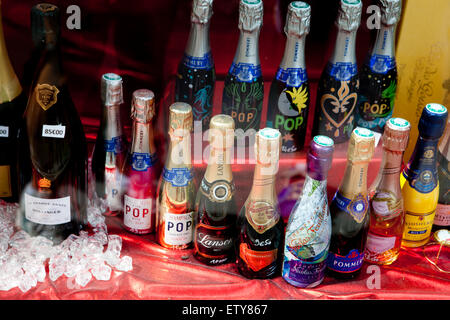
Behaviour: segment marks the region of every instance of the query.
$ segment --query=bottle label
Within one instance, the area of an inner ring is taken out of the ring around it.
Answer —
[[[150,198],[146,199],[139,199],[133,198],[127,195],[124,195],[124,222],[125,226],[131,229],[142,232],[149,232],[153,229],[152,222],[152,217],[156,214],[152,207],[154,200]]]
[[[249,223],[255,231],[261,234],[265,232],[275,226],[278,222],[280,215],[271,203],[266,202],[262,201],[251,201],[248,206],[246,212],[246,217]]]
[[[115,211],[122,210],[122,200],[121,195],[122,197],[121,189],[120,174],[118,168],[114,167],[110,168],[106,167],[105,170],[105,187],[106,201],[108,205],[110,211]]]
[[[182,62],[186,67],[193,69],[211,69],[213,66],[213,61],[212,57],[211,52],[207,52],[209,53],[205,53],[203,57],[195,57],[184,54]]]
[[[328,63],[326,68],[326,72],[331,76],[337,80],[342,81],[347,81],[349,80],[358,73],[357,70],[357,64],[348,62],[339,62],[332,64],[333,63]]]
[[[71,221],[71,215],[70,196],[54,199],[48,199],[35,197],[25,193],[25,215],[26,219],[30,221],[38,224],[47,225],[58,225],[68,223]]]
[[[450,205],[440,204],[438,203],[436,210],[436,213],[434,219],[434,225],[445,227],[449,227],[450,225]]]
[[[361,268],[363,262],[364,254],[360,252],[356,249],[353,249],[345,256],[340,255],[329,252],[327,259],[327,267],[332,270],[337,272],[344,273],[349,273],[357,271]]]
[[[220,263],[223,262],[221,258],[228,259],[226,255],[230,255],[231,251],[233,250],[234,240],[232,232],[231,227],[214,227],[200,223],[195,227],[195,242],[194,240],[195,251],[204,257],[209,258],[213,260],[217,259],[216,263]]]
[[[239,249],[239,255],[241,258],[250,269],[257,272],[267,267],[276,262],[278,249],[267,251],[256,251],[250,249],[247,243],[241,243]]]
[[[283,267],[283,278],[292,280],[301,285],[305,287],[312,284],[316,284],[322,280],[325,275],[326,263],[326,259],[322,259],[320,262],[312,263],[307,263],[303,261],[299,260],[293,260],[289,261],[285,260]],[[326,251],[324,257],[328,256]]]
[[[163,171],[163,178],[168,182],[174,187],[182,187],[187,186],[189,182],[193,179],[193,174],[191,169],[187,168],[176,168],[170,169],[164,168]]]
[[[367,250],[372,253],[377,254],[381,254],[390,250],[394,248],[396,241],[397,237],[384,237],[378,236],[370,232],[369,232],[367,237],[366,250]]]
[[[191,243],[193,239],[193,212],[190,212],[182,214],[165,213],[164,217],[165,219],[165,223],[164,242],[170,245],[185,245]]]
[[[396,62],[395,57],[384,55],[373,54],[370,58],[368,64],[371,70],[376,73],[385,74],[390,70],[396,67]]]
[[[411,212],[405,211],[405,224],[403,236],[403,240],[410,241],[418,241],[416,242],[427,240],[430,236],[434,218],[435,214],[435,211],[427,214],[416,214]]]
[[[252,82],[262,76],[261,67],[260,65],[256,65],[248,63],[240,63],[242,62],[237,63],[233,62],[229,70],[229,74],[233,75],[234,76],[241,82]]]
[[[419,140],[416,147],[415,154],[417,159],[413,159],[403,172],[404,177],[408,180],[410,187],[421,193],[429,193],[437,187],[438,183],[438,176],[436,160],[436,141]]]
[[[307,76],[306,69],[300,68],[286,68],[288,69],[279,68],[276,75],[276,79],[284,83],[288,86],[293,87],[300,87],[303,83],[307,81]]]
[[[372,213],[376,215],[380,219],[386,220],[387,219],[392,219],[398,216],[403,213],[402,206],[402,201],[395,196],[392,192],[384,190],[380,190],[375,192],[375,193],[371,200],[372,209]]]
[[[35,97],[37,102],[45,112],[47,110],[52,106],[57,103],[57,96],[59,92],[59,90],[55,86],[47,84],[38,84],[35,88]]]
[[[42,137],[57,138],[63,139],[65,137],[65,133],[66,127],[62,125],[43,125],[42,128]]]
[[[122,136],[117,136],[119,137],[114,137],[110,140],[105,140],[104,143],[104,147],[106,152],[113,152],[116,154],[122,153],[124,151],[124,147],[125,145],[123,141],[124,137]]]
[[[153,166],[156,160],[156,155],[151,155],[147,153],[139,153],[133,152],[131,158],[131,166],[133,170],[138,171],[147,171],[148,169],[149,168]]]
[[[10,166],[8,165],[1,165],[0,168],[0,197],[11,197],[12,195],[11,181],[10,170]]]
[[[368,206],[368,196],[361,194],[356,195],[353,199],[348,199],[338,192],[337,191],[333,200],[336,204],[339,209],[348,213],[354,218],[356,222],[361,223],[364,219],[367,212]]]
[[[225,180],[219,180],[212,182],[214,183],[209,183],[206,179],[202,179],[201,186],[201,190],[205,196],[206,196],[213,202],[223,203],[224,202],[230,201],[234,194],[235,188],[233,181],[229,182]]]
[[[8,138],[9,136],[9,127],[7,126],[0,126],[0,138]]]

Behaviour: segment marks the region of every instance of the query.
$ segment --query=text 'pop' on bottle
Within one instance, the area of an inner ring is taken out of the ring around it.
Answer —
[[[265,128],[258,131],[255,141],[255,165],[253,183],[250,193],[240,212],[238,219],[238,239],[236,243],[237,266],[240,273],[248,278],[257,278],[261,279],[272,278],[279,275],[283,246],[284,223],[281,217],[275,186],[276,175],[278,168],[279,155],[281,151],[281,134],[277,129]]]
[[[125,164],[123,181],[124,195],[124,207],[123,211],[124,219],[124,228],[128,231],[138,234],[148,234],[155,230],[156,205],[157,175],[157,158],[155,146],[153,138],[153,131],[152,120],[155,114],[155,95],[151,90],[143,89],[134,91],[132,98],[131,117],[133,120],[133,126],[132,145]]]
[[[225,79],[224,85],[222,105],[222,113],[232,116],[235,121],[236,131],[236,135],[248,134],[247,130],[254,130],[249,133],[254,135],[259,130],[264,96],[264,88],[259,55],[259,35],[262,24],[263,16],[263,4],[261,0],[240,0],[239,9],[239,23],[240,35],[237,49],[231,66]]]
[[[370,211],[367,187],[367,175],[368,165],[374,153],[375,136],[373,132],[367,129],[361,128],[354,129],[350,138],[347,155],[347,163],[343,179],[330,205],[330,210],[332,221],[332,230],[330,247],[327,259],[327,270],[330,275],[336,278],[345,279],[355,278],[359,273],[361,269],[363,261],[370,216]]]
[[[232,261],[234,254],[234,245],[236,225],[237,210],[234,196],[235,188],[231,167],[234,141],[234,121],[231,116],[219,114],[215,116],[211,119],[209,132],[208,131],[209,141],[210,155],[207,168],[197,194],[196,203],[196,222],[194,234],[194,256],[201,262],[212,265],[216,265],[226,263]]]
[[[118,216],[121,212],[123,207],[122,177],[128,146],[127,140],[123,130],[120,112],[120,107],[123,102],[122,76],[112,73],[105,73],[101,79],[101,98],[103,106],[101,123],[98,132],[92,158],[92,171],[95,181],[95,190],[98,197],[105,200],[105,215]]]
[[[324,278],[327,258],[331,235],[331,219],[327,197],[327,178],[328,172],[331,167],[334,145],[333,140],[325,136],[314,136],[307,157],[307,173],[302,192],[290,215],[286,229],[282,275],[287,282],[298,287],[314,287],[320,284]]]
[[[209,30],[210,20],[213,13],[212,8],[213,0],[193,0],[191,16],[191,27],[187,44],[183,58],[179,64],[176,78],[175,99],[178,102],[185,102],[192,106],[193,117],[194,121],[201,121],[204,129],[208,128],[213,108],[213,98],[215,83],[215,71],[213,58],[211,52],[209,38]]]
[[[424,245],[429,240],[437,206],[439,195],[439,185],[437,167],[437,148],[438,142],[444,131],[447,120],[448,113],[445,107],[436,103],[430,103],[425,106],[421,115],[418,126],[419,135],[412,155],[401,176],[401,183],[405,209],[405,223],[402,241],[402,246],[407,247],[418,247]]]
[[[387,265],[393,263],[398,257],[400,250],[404,224],[404,206],[400,183],[400,177],[403,160],[403,154],[408,144],[410,128],[409,122],[401,118],[390,118],[385,126],[382,138],[383,156],[377,178],[369,189],[370,207],[370,222],[364,258],[368,263]]]
[[[357,30],[360,24],[361,16],[362,4],[360,0],[341,0],[339,13],[335,23],[337,28],[337,35],[334,50],[332,55],[323,71],[318,85],[315,114],[312,132],[313,136],[318,135],[324,135],[332,138],[336,144],[346,142],[350,137],[354,128],[356,107],[358,99],[359,81],[355,51]]]
[[[360,84],[358,105],[356,113],[356,122],[357,126],[367,128],[373,131],[381,133],[387,121],[392,115],[394,106],[397,84],[397,72],[395,56],[395,39],[396,27],[400,19],[401,13],[401,0],[381,0],[381,27],[377,31],[376,39],[372,50],[361,70],[359,76],[360,80]]]
[[[275,78],[272,83],[270,89],[267,122],[267,126],[277,129],[282,133],[282,152],[293,152],[301,150],[303,147],[306,134],[306,128],[309,109],[310,95],[309,84],[306,71],[305,56],[305,37],[309,33],[311,8],[307,3],[296,1],[290,3],[288,9],[285,28],[284,29],[287,37],[284,54]]]
[[[26,187],[21,202],[21,214],[19,221],[22,228],[32,235],[39,235],[47,237],[57,243],[73,233],[78,233],[86,223],[87,183],[87,149],[82,124],[69,93],[60,55],[60,16],[58,7],[50,4],[38,4],[31,9],[31,25],[35,42],[43,41],[45,45],[32,86],[25,115],[32,167],[32,180]]]
[[[10,61],[4,37],[2,21],[1,8],[0,9],[0,148],[2,151],[0,153],[0,200],[11,202],[18,202],[20,190],[18,160],[18,142],[17,138],[18,132],[22,126],[22,117],[26,104],[26,99],[21,86]]]
[[[169,112],[169,130],[170,142],[167,157],[159,183],[157,199],[157,241],[161,246],[172,249],[186,249],[192,246],[193,240],[194,217],[195,203],[195,193],[196,193],[191,160],[191,133],[193,126],[193,118],[191,106],[185,103],[178,102],[171,105]]]

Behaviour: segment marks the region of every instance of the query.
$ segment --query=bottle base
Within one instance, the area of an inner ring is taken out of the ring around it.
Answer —
[[[335,279],[344,281],[346,280],[350,280],[354,279],[360,274],[361,270],[362,269],[359,269],[356,271],[349,273],[342,273],[331,270],[327,268],[326,273],[326,275]]]
[[[323,278],[313,283],[301,283],[291,279],[283,276],[283,279],[288,283],[296,287],[305,288],[311,288],[315,287],[319,285],[323,282]]]

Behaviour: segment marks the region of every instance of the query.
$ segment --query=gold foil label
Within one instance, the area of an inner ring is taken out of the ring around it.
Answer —
[[[271,203],[260,201],[253,201],[249,203],[246,214],[247,220],[254,230],[261,234],[275,226],[279,219],[279,215]]]
[[[424,215],[407,212],[405,214],[405,225],[403,237],[403,240],[407,241],[418,242],[423,241],[429,238],[431,231],[435,215],[435,211]]]
[[[10,170],[10,166],[8,165],[2,165],[4,166],[0,166],[0,197],[11,197],[12,195],[11,183]]]
[[[59,92],[59,90],[54,86],[47,84],[38,84],[35,89],[36,99],[36,100],[41,107],[46,111],[55,104],[57,103],[57,96]]]

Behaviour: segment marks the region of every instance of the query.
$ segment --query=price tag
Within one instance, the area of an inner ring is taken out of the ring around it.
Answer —
[[[62,140],[65,136],[65,131],[66,127],[62,125],[43,125],[42,130],[42,137],[57,138],[61,138]]]
[[[5,126],[0,126],[0,137],[3,138],[8,138],[9,136],[9,127]]]

